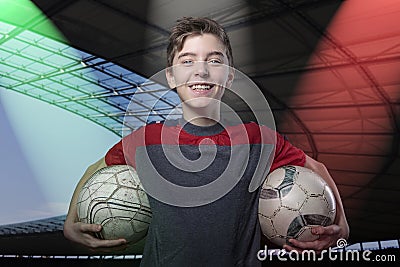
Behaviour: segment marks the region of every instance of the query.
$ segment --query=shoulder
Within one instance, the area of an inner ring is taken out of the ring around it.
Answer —
[[[150,122],[140,128],[147,128],[154,129],[163,127],[165,125],[165,121],[154,121]]]
[[[250,144],[274,144],[276,139],[276,134],[277,134],[275,130],[263,125],[257,123],[252,121],[231,125],[226,128],[228,134],[232,135],[233,140],[238,139],[241,143],[246,138]]]
[[[146,125],[141,126],[135,130],[129,135],[134,136],[140,136],[144,133],[148,134],[155,131],[156,130],[161,129],[164,125],[164,121],[153,121],[151,122],[144,124]]]
[[[131,133],[128,138],[130,140],[129,143],[133,143],[137,145],[137,146],[158,145],[162,143],[170,143],[176,136],[179,132],[179,129],[176,124],[168,120],[166,121],[161,121],[151,122],[144,125]]]

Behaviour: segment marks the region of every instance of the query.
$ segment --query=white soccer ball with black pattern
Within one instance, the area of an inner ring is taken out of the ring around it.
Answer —
[[[302,241],[311,241],[315,240],[319,237],[311,233],[311,228],[320,225],[327,226],[333,223],[336,215],[336,204],[333,192],[324,180],[317,174],[311,170],[303,167],[295,166],[285,166],[275,170],[269,174],[262,186],[259,201],[259,211],[258,215],[263,234],[272,242],[278,245],[282,246],[287,243],[288,239],[293,238]]]
[[[147,232],[152,216],[148,199],[135,170],[131,167],[127,165],[115,165],[103,168],[94,173],[87,181],[82,188],[78,197],[77,206],[77,211],[79,220],[86,223],[102,225],[102,231],[95,235],[101,239],[112,239],[125,238],[128,242],[135,243],[144,238]]]

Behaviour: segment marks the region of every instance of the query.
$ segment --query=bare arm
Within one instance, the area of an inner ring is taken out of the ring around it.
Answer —
[[[338,239],[341,238],[347,239],[349,235],[349,225],[348,225],[343,206],[339,192],[335,183],[324,164],[317,161],[306,155],[306,160],[305,167],[312,170],[321,176],[325,180],[332,190],[334,194],[336,202],[336,217],[333,225],[325,227],[317,227],[313,229],[312,233],[320,236],[316,241],[308,242],[300,242],[296,240],[289,240],[295,247],[287,246],[285,244],[285,249],[291,250],[295,249],[300,251],[304,249],[313,249],[317,251],[321,251],[321,250],[331,246],[335,246]]]
[[[306,163],[305,167],[310,169],[318,174],[325,180],[332,190],[334,194],[336,201],[336,208],[337,208],[335,221],[334,223],[342,227],[342,232],[340,238],[348,238],[349,234],[349,228],[345,214],[343,204],[339,192],[335,183],[324,164],[321,163],[315,160],[310,157],[306,156]]]
[[[76,205],[78,196],[81,189],[85,183],[90,177],[90,176],[98,170],[102,168],[107,166],[104,158],[101,158],[100,160],[93,164],[89,166],[78,183],[74,191],[72,198],[70,202],[69,209],[66,220],[70,221],[70,220],[75,222],[77,219],[77,214]]]
[[[83,245],[87,247],[92,249],[101,248],[120,246],[126,243],[125,239],[111,240],[101,240],[94,237],[92,233],[101,231],[101,225],[92,224],[88,224],[82,223],[78,221],[77,212],[77,205],[76,205],[79,193],[84,184],[90,177],[94,173],[98,170],[102,168],[107,166],[104,157],[100,159],[100,160],[88,167],[86,171],[82,177],[79,181],[74,191],[70,204],[67,216],[64,225],[64,236],[68,239],[72,241]]]

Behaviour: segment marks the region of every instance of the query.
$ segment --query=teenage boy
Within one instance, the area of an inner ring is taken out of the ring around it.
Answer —
[[[143,183],[158,175],[176,186],[199,188],[214,182],[223,174],[229,163],[236,155],[232,155],[235,144],[244,143],[250,146],[245,167],[236,166],[231,176],[238,181],[227,193],[216,199],[203,199],[201,203],[190,204],[190,194],[184,202],[181,198],[173,203],[174,191],[161,187],[154,190],[171,197],[169,202],[156,194],[148,194],[153,216],[147,236],[141,266],[260,266],[257,256],[260,246],[260,228],[257,217],[259,190],[251,191],[249,185],[258,165],[260,136],[269,131],[253,122],[238,124],[221,123],[220,101],[226,88],[230,88],[234,77],[232,69],[226,66],[233,66],[232,51],[227,34],[219,24],[211,19],[186,17],[178,21],[172,30],[167,51],[168,68],[166,74],[169,85],[172,89],[176,89],[182,103],[183,115],[181,119],[149,124],[144,126],[125,137],[108,151],[104,158],[89,167],[79,182],[73,195],[64,227],[64,235],[69,239],[93,249],[118,247],[126,243],[125,239],[111,240],[98,240],[92,234],[101,230],[101,226],[81,223],[77,219],[76,202],[78,193],[83,184],[96,170],[109,165],[128,164],[136,168]],[[296,240],[289,240],[291,245],[283,246],[288,250],[312,249],[319,251],[333,245],[340,238],[348,238],[349,230],[339,193],[335,184],[324,165],[307,156],[304,152],[293,146],[280,135],[276,133],[275,149],[271,171],[283,165],[296,165],[305,167],[313,170],[324,178],[333,190],[337,204],[337,213],[334,225],[314,228],[313,233],[319,236],[318,240],[311,242],[300,242]],[[175,152],[168,153],[168,149],[176,146],[181,154],[195,165],[196,160],[207,154],[213,154],[213,160],[206,167],[197,169],[189,164],[176,165]],[[240,172],[239,178],[234,176]],[[175,192],[178,199],[179,192]]]

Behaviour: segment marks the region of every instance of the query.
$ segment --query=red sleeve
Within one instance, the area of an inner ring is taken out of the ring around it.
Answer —
[[[276,141],[276,146],[275,155],[270,171],[271,172],[276,169],[283,166],[288,165],[304,166],[305,162],[306,159],[305,154],[302,150],[294,146],[281,135],[277,132]]]
[[[116,144],[106,153],[105,157],[105,161],[107,166],[114,165],[130,165],[136,168],[135,161],[136,148],[140,143],[140,136],[138,136],[141,131],[136,130],[122,139]]]
[[[106,153],[105,157],[105,161],[107,165],[107,166],[114,165],[126,165],[126,162],[123,150],[122,140],[116,144]]]

